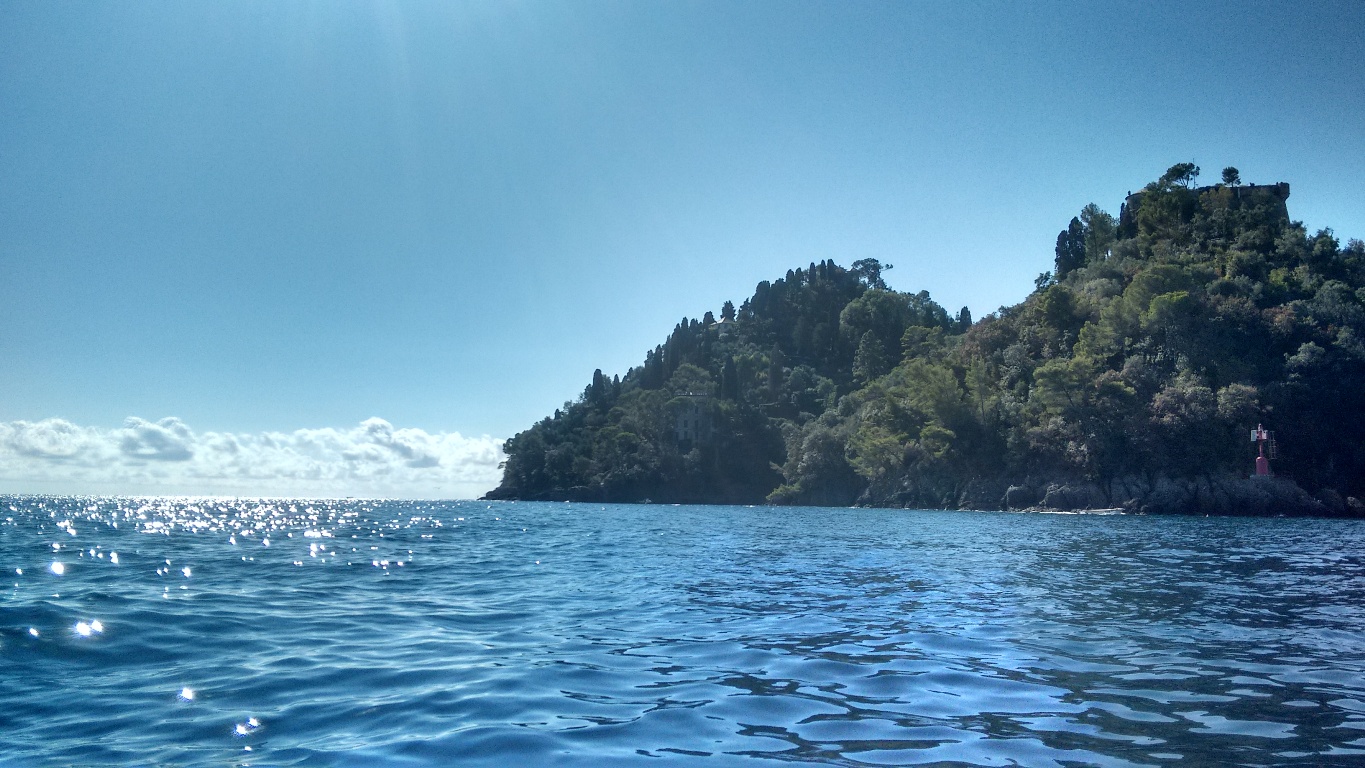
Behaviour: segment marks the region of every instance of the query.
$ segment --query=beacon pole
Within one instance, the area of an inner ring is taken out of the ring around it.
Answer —
[[[1255,461],[1256,477],[1267,477],[1272,476],[1269,463],[1268,450],[1269,445],[1269,453],[1274,454],[1272,433],[1265,429],[1259,423],[1256,428],[1251,431],[1251,441],[1258,444],[1258,455]]]

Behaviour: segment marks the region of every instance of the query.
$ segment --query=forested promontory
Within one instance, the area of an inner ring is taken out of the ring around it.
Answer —
[[[1125,199],[1117,217],[1089,204],[1058,234],[1054,270],[1040,275],[1026,300],[974,321],[966,309],[951,313],[927,295],[889,290],[877,260],[814,263],[758,285],[750,298],[680,322],[666,340],[622,376],[597,372],[579,398],[507,441],[503,482],[488,498],[638,502],[757,503],[996,509],[1029,507],[1227,514],[1365,514],[1365,380],[1365,244],[1355,239],[1343,245],[1330,229],[1311,233],[1288,215],[1289,184],[1243,184],[1236,169],[1225,169],[1222,184],[1197,186],[1198,167],[1181,163]],[[1248,436],[1259,423],[1275,433],[1274,478],[1250,478],[1258,448]]]

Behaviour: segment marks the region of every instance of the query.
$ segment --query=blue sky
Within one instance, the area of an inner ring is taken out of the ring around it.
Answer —
[[[1365,237],[1365,5],[1341,3],[1134,3],[438,2],[0,3],[0,442],[0,490],[322,493],[334,489],[420,495],[469,495],[497,482],[492,446],[579,394],[595,369],[624,374],[681,319],[745,299],[756,283],[819,259],[877,258],[895,265],[887,282],[979,316],[1022,299],[1052,262],[1055,234],[1089,201],[1116,214],[1121,199],[1178,161],[1194,160],[1210,183],[1231,163],[1248,182],[1291,182],[1290,215],[1344,239]],[[226,434],[244,451],[270,435],[306,443],[321,429],[342,442],[277,476],[268,460],[229,477],[204,447]],[[446,452],[404,453],[391,435],[401,433]],[[159,428],[165,456],[137,447]],[[382,488],[356,479],[373,470],[389,480]],[[387,456],[382,468],[349,456]]]

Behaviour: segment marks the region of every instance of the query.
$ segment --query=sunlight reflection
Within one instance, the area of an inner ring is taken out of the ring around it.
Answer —
[[[75,624],[74,629],[75,633],[82,637],[89,637],[95,634],[99,634],[103,633],[104,628],[102,624],[99,620],[94,620],[89,622],[82,621]]]

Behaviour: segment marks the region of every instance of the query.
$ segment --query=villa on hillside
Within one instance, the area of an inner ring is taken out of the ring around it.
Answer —
[[[699,394],[688,394],[681,396],[687,400],[676,416],[674,430],[676,440],[681,450],[689,450],[693,445],[710,442],[712,435],[712,425],[708,407],[710,400],[710,396]]]

